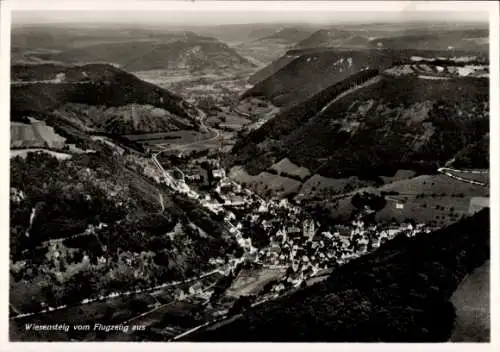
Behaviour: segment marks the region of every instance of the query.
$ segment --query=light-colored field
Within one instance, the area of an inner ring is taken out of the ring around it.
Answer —
[[[431,225],[442,226],[448,225],[457,221],[463,216],[468,215],[469,209],[470,197],[459,197],[443,196],[431,197],[427,196],[418,199],[411,196],[390,196],[384,209],[377,213],[376,219],[380,221],[390,221],[392,218],[399,222],[405,221],[407,219],[411,219]]]
[[[378,188],[370,187],[357,189],[356,193],[368,192],[378,194],[382,192],[393,192],[398,194],[384,195],[387,202],[385,207],[376,213],[376,220],[382,222],[394,220],[400,222],[410,219],[433,226],[444,226],[457,221],[461,216],[469,216],[470,200],[475,197],[489,197],[489,192],[488,188],[459,181],[440,174],[438,175],[424,175],[391,183]],[[355,209],[351,202],[354,192],[346,198],[328,201],[325,205],[334,215],[346,219]]]
[[[415,171],[409,170],[398,170],[395,174],[394,176],[390,177],[385,176],[381,176],[382,180],[386,183],[390,183],[402,180],[409,179],[415,176]]]
[[[398,220],[403,220],[407,218],[412,218],[427,223],[436,222],[436,225],[440,226],[449,224],[457,220],[462,216],[468,215],[471,197],[480,196],[488,196],[489,192],[488,188],[459,181],[443,175],[423,175],[407,180],[397,181],[387,185],[382,186],[379,190],[388,191],[394,191],[400,194],[386,197],[388,199],[387,206],[376,215],[379,220],[388,220],[394,218]]]
[[[72,157],[72,155],[71,154],[58,152],[53,151],[44,149],[36,148],[30,148],[26,149],[19,149],[11,150],[10,153],[10,157],[12,158],[18,156],[25,159],[28,154],[29,153],[38,152],[42,152],[50,154],[60,160],[68,159]]]
[[[253,98],[246,98],[240,102],[237,108],[241,113],[255,116],[257,118],[264,118],[268,119],[273,117],[281,110],[269,102],[264,100],[251,97]]]
[[[438,174],[440,175],[423,175],[407,180],[398,181],[382,186],[379,190],[388,191],[396,191],[403,194],[425,194],[434,193],[450,195],[463,193],[466,196],[489,196],[489,191],[488,187],[484,187],[452,179],[444,175]]]
[[[480,267],[474,270],[470,275],[465,278],[451,297],[451,301],[455,307],[456,313],[455,325],[450,340],[452,342],[490,342],[490,289],[489,285],[490,277],[490,262],[488,261]]]
[[[301,167],[291,162],[288,158],[285,158],[283,159],[277,163],[271,166],[271,170],[272,169],[278,172],[278,174],[285,173],[285,174],[299,177],[302,179],[310,175],[310,170],[304,167]]]
[[[227,128],[231,129],[235,131],[239,131],[245,126],[250,124],[251,122],[250,120],[238,115],[227,113],[221,113],[220,116],[215,117],[215,120],[221,124],[219,125],[223,128]]]
[[[285,271],[284,269],[263,269],[259,270],[242,270],[238,277],[235,281],[227,291],[227,294],[231,296],[236,298],[243,295],[247,295],[256,294],[261,291],[265,284],[272,280],[281,278],[284,275]]]
[[[284,177],[264,172],[254,176],[250,175],[241,167],[233,167],[230,172],[229,177],[239,183],[244,184],[249,188],[260,194],[265,194],[268,192],[279,197],[282,197],[292,193],[296,193],[300,188],[302,182],[286,177]]]
[[[316,174],[308,179],[302,186],[299,192],[299,198],[309,198],[317,196],[321,196],[327,194],[335,195],[336,194],[346,193],[356,189],[369,186],[369,182],[360,180],[357,177],[343,178],[338,179],[325,177]]]
[[[141,138],[141,142],[148,142],[148,144],[160,144],[173,147],[178,147],[199,141],[207,139],[207,135],[206,134],[194,131],[181,130],[173,132],[161,133],[161,138],[157,138],[159,134],[137,135],[133,137],[136,141],[138,137]],[[146,137],[151,137],[150,140]],[[144,135],[145,137],[139,137]]]
[[[56,133],[52,127],[46,125],[45,122],[39,121],[35,119],[30,119],[32,124],[28,124],[17,122],[11,122],[10,130],[11,134],[11,148],[29,148],[44,147],[58,149],[63,148],[66,139]]]
[[[161,140],[161,139],[168,140],[173,140],[180,139],[182,138],[179,132],[163,132],[159,133],[148,133],[138,134],[124,135],[124,137],[130,140],[135,141],[144,142],[142,141]]]

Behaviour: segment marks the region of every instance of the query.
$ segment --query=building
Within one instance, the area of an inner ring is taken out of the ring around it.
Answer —
[[[177,298],[175,299],[181,301],[185,299],[186,295],[182,289],[178,288],[177,288],[174,293],[174,296]]]
[[[215,169],[213,170],[212,171],[212,175],[214,179],[224,179],[226,177],[224,169]]]
[[[201,282],[196,282],[196,283],[189,287],[189,293],[193,295],[196,294],[200,293],[204,290],[203,289]]]
[[[315,231],[315,224],[313,220],[312,219],[308,219],[303,222],[303,234],[305,238],[311,239],[314,237]]]
[[[199,182],[201,182],[203,179],[202,175],[198,174],[194,174],[192,175],[186,175],[186,179],[190,181]]]
[[[65,73],[58,73],[57,75],[56,73],[56,78],[54,79],[54,83],[61,83],[65,81],[66,77]]]

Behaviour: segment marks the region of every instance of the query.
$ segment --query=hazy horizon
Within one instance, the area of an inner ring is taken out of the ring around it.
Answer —
[[[379,23],[407,23],[411,22],[432,23],[445,23],[452,24],[467,23],[488,24],[488,12],[416,11],[342,11],[319,9],[321,10],[310,9],[301,11],[293,10],[277,11],[270,8],[263,8],[258,11],[251,12],[247,9],[216,9],[217,11],[208,9],[184,8],[186,9],[139,10],[98,11],[52,10],[15,10],[11,12],[12,26],[85,24],[92,25],[98,24],[145,25],[170,27],[181,26],[208,26],[258,24],[271,24],[275,23],[313,25]]]

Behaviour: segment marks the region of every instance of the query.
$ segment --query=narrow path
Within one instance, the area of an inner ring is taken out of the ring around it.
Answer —
[[[163,194],[161,193],[159,193],[159,196],[161,208],[161,210],[162,214],[165,210],[164,202],[163,198]]]
[[[22,314],[12,303],[9,303],[10,308],[17,314],[19,315]]]
[[[376,76],[368,80],[363,83],[356,86],[343,92],[338,95],[321,109],[319,113],[320,114],[327,110],[330,106],[347,95],[348,95],[360,89],[376,83],[380,81],[382,78],[381,74]]]

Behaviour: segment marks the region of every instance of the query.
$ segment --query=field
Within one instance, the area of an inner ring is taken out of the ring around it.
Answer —
[[[29,148],[44,147],[58,149],[63,148],[66,139],[54,132],[53,128],[40,121],[31,118],[31,124],[27,124],[18,122],[11,122],[10,128],[11,136],[11,148]]]
[[[409,179],[415,176],[415,171],[409,170],[398,170],[395,174],[395,175],[391,177],[385,176],[381,176],[381,178],[384,182],[385,183],[390,183],[402,180]]]
[[[61,160],[71,158],[72,156],[71,154],[58,152],[37,148],[27,148],[29,149],[15,150],[15,149],[10,151],[10,157],[12,158],[18,156],[23,157],[21,158],[26,158],[27,154],[31,152],[44,152],[50,154],[55,157]]]
[[[275,106],[269,102],[262,99],[257,98],[253,97],[248,97],[239,102],[238,110],[246,114],[257,116],[270,115],[268,116],[275,115],[279,112],[279,108]]]
[[[237,115],[233,113],[229,113],[224,111],[208,118],[206,123],[212,126],[220,128],[226,130],[238,131],[243,130],[244,126],[248,125],[252,123],[252,121],[244,117]]]
[[[329,211],[333,217],[346,220],[356,208],[351,204],[352,196],[356,193],[365,192],[379,194],[383,192],[390,193],[384,195],[387,202],[384,208],[376,213],[376,220],[380,222],[388,222],[392,221],[403,222],[410,218],[436,228],[458,221],[462,216],[469,216],[470,201],[474,197],[489,197],[489,191],[487,187],[465,183],[440,174],[438,175],[424,175],[387,184],[378,188],[372,187],[360,188],[339,199],[327,199],[323,202],[310,202],[310,206],[316,204],[323,207]]]
[[[153,144],[151,145],[160,144],[164,144],[181,145],[195,142],[198,140],[205,139],[204,134],[194,131],[180,130],[182,131],[178,131],[159,133],[151,133],[139,134],[125,135],[126,138],[135,141],[142,143]]]
[[[291,162],[288,158],[283,159],[277,163],[271,166],[271,169],[275,170],[280,176],[280,174],[284,174],[284,176],[289,176],[287,175],[295,176],[301,179],[303,179],[310,175],[310,171],[307,168],[301,167]]]
[[[233,167],[230,172],[229,177],[239,183],[245,185],[249,188],[260,194],[268,194],[281,197],[298,192],[302,182],[289,178],[276,175],[266,172],[262,172],[255,176],[249,175],[245,170],[240,167]]]
[[[407,194],[416,195],[422,193],[426,195],[436,193],[449,195],[453,195],[462,193],[466,196],[489,196],[489,188],[475,185],[453,179],[444,175],[423,175],[411,179],[398,181],[382,186],[380,189],[384,191],[396,191],[402,194]]]
[[[228,91],[239,92],[249,88],[241,72],[235,72],[229,73],[222,71],[215,71],[210,73],[194,74],[188,70],[176,69],[178,70],[154,70],[134,72],[135,75],[143,80],[182,95],[192,97],[227,93]]]
[[[311,198],[324,196],[327,194],[335,195],[336,194],[346,193],[358,188],[370,186],[369,182],[360,180],[356,177],[344,178],[332,178],[324,177],[317,174],[308,179],[302,186],[299,192],[300,198]]]
[[[400,195],[393,195],[386,197],[388,200],[387,206],[377,214],[378,220],[386,220],[394,218],[401,220],[408,218],[412,218],[431,225],[435,222],[436,226],[441,226],[449,224],[456,221],[461,217],[469,214],[470,198],[476,196],[488,196],[489,192],[488,188],[459,181],[443,175],[424,175],[409,180],[399,181],[386,185],[380,188],[381,191],[391,191],[398,192]],[[397,204],[401,204],[403,208],[398,208]]]
[[[263,269],[258,271],[254,270],[243,270],[239,275],[227,292],[228,295],[236,298],[240,296],[246,295],[250,295],[259,293],[265,285],[267,283],[275,279],[279,279],[285,273],[285,269]]]
[[[181,149],[193,144],[202,144],[206,140],[213,138],[214,134],[212,133],[201,133],[196,131],[180,130],[180,131],[160,133],[137,134],[133,135],[126,135],[126,138],[143,144],[147,146],[153,147],[161,145],[173,149]]]

